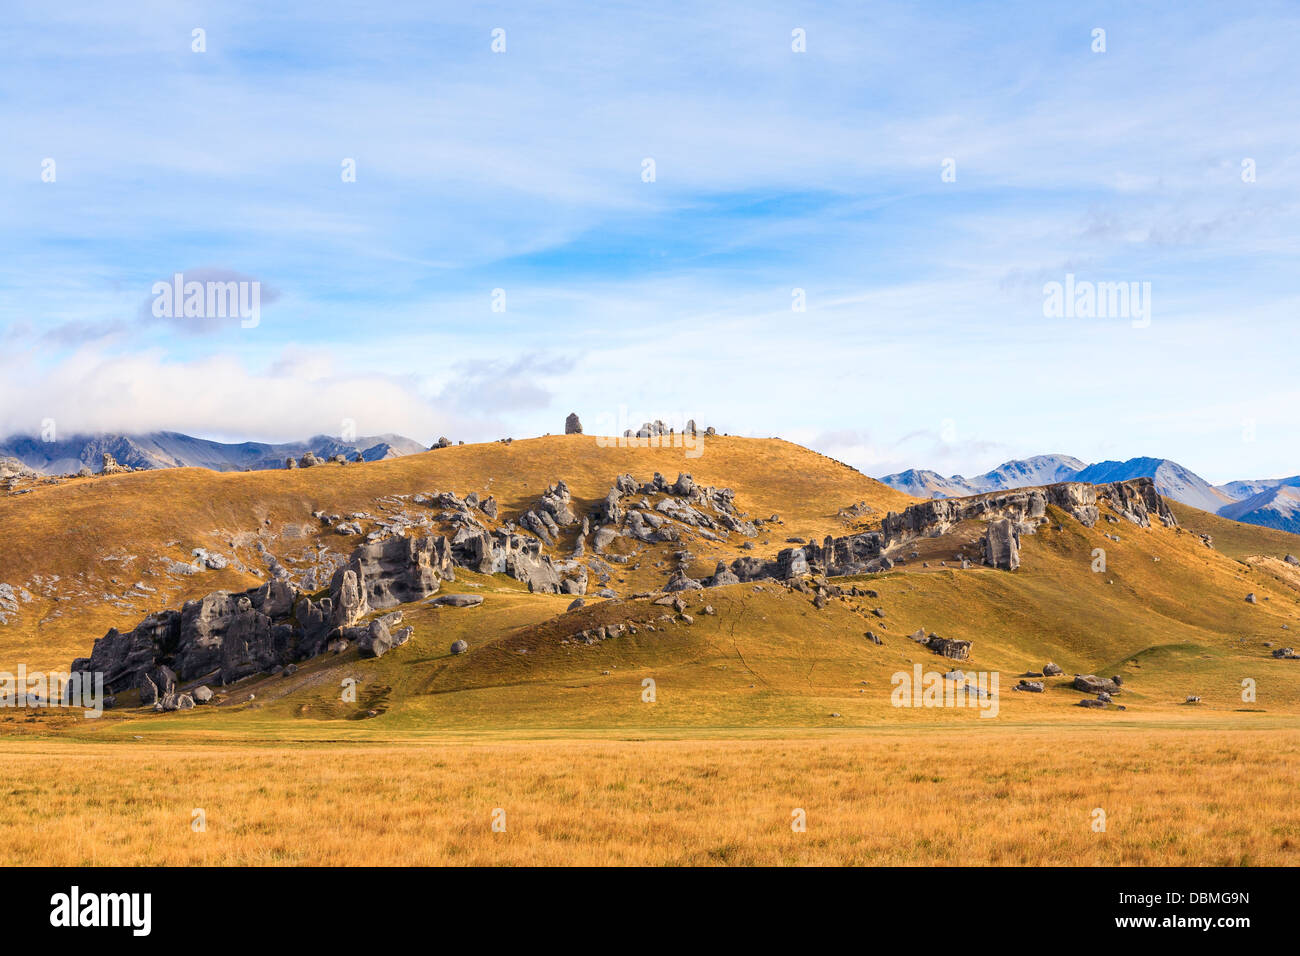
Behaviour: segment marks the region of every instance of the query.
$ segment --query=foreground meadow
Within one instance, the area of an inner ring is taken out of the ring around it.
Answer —
[[[28,738],[0,740],[7,776],[0,819],[0,862],[9,865],[711,865],[1295,865],[1300,862],[1300,813],[1293,796],[1300,765],[1300,729],[1055,728],[1048,732],[1030,728],[897,730],[781,739],[576,739],[295,745],[110,743]]]

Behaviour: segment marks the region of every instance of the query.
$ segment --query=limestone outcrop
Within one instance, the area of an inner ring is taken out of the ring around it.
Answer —
[[[537,540],[510,533],[463,528],[452,541],[441,535],[390,537],[364,543],[354,550],[346,565],[335,570],[326,594],[309,596],[279,577],[243,593],[216,591],[181,607],[149,615],[128,633],[111,630],[96,641],[89,657],[74,660],[71,671],[102,673],[109,694],[139,688],[143,701],[175,710],[175,683],[188,681],[229,682],[354,644],[366,655],[377,657],[409,640],[411,629],[391,630],[400,620],[400,611],[363,625],[368,614],[435,595],[444,580],[454,580],[456,564],[490,573],[504,573],[528,583],[531,590],[559,593],[561,578]]]

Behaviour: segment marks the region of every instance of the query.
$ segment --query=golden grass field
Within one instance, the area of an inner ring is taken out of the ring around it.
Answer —
[[[1088,529],[1061,513],[1024,541],[1019,571],[939,566],[980,533],[972,526],[909,544],[919,555],[890,573],[834,580],[877,592],[814,607],[810,595],[766,581],[684,594],[693,622],[657,620],[663,609],[642,600],[595,601],[569,612],[570,596],[530,594],[515,580],[460,571],[443,589],[482,594],[480,608],[403,607],[416,636],[378,661],[334,654],[303,662],[294,677],[252,677],[224,690],[220,704],[167,715],[124,705],[91,722],[58,711],[0,711],[0,751],[9,769],[0,819],[4,864],[925,864],[1251,865],[1296,863],[1300,818],[1292,793],[1300,766],[1300,663],[1271,657],[1300,633],[1300,570],[1279,559],[1300,550],[1300,537],[1239,524],[1176,506],[1182,529],[1104,523]],[[734,487],[742,511],[783,516],[744,552],[738,542],[691,542],[697,576],[742,553],[773,555],[790,535],[808,539],[867,528],[911,500],[840,464],[783,441],[717,437],[696,460],[675,449],[602,449],[588,436],[459,447],[366,465],[224,475],[189,469],[67,481],[0,499],[0,581],[55,575],[73,585],[66,599],[38,598],[0,632],[3,666],[64,667],[109,626],[130,627],[146,613],[217,589],[255,587],[260,578],[230,569],[174,579],[152,573],[163,556],[182,560],[199,545],[248,557],[259,540],[275,551],[351,546],[310,521],[311,510],[373,510],[383,496],[439,490],[493,492],[506,513],[517,513],[559,477],[568,481],[580,509],[603,497],[615,475],[691,472],[699,482]],[[964,669],[1000,675],[997,718],[982,719],[975,710],[892,707],[893,674],[953,666],[905,637],[918,628],[974,642]],[[616,571],[619,594],[662,586],[673,545],[656,545]],[[1071,674],[1122,675],[1124,709],[1081,710]],[[588,646],[563,642],[580,627],[657,621],[657,628]],[[1017,677],[1052,660],[1066,669],[1041,695],[1012,692]],[[159,585],[148,606],[118,608],[102,600],[139,577]],[[839,510],[862,500],[876,510],[855,519]],[[207,832],[190,830],[193,809],[206,810]],[[807,833],[790,829],[795,808],[807,811]],[[491,831],[493,809],[506,811],[506,832]],[[453,658],[448,646],[463,637],[471,652]],[[1106,811],[1106,832],[1093,831],[1095,809]],[[1097,548],[1106,551],[1106,572],[1092,570]],[[339,693],[344,679],[356,681],[355,701]],[[645,680],[655,681],[655,701],[642,699]]]
[[[956,865],[1295,865],[1300,862],[1300,810],[1293,796],[1300,769],[1300,731],[1294,727],[1261,729],[1135,728],[1115,729],[966,728],[850,733],[783,739],[564,739],[371,745],[84,745],[53,740],[0,743],[8,773],[0,822],[0,861],[8,865]],[[195,808],[205,811],[206,832],[192,830]],[[792,829],[796,809],[806,813],[806,833]],[[497,809],[504,811],[504,833],[492,830]],[[1105,832],[1095,831],[1097,809],[1105,811]]]

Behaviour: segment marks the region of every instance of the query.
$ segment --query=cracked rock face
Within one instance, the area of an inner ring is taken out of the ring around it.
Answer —
[[[997,518],[988,522],[984,540],[985,560],[990,566],[1003,570],[1016,570],[1020,564],[1019,550],[1020,542],[1020,533],[1016,524],[1007,518]]]
[[[1100,517],[1099,503],[1109,504],[1119,515],[1140,526],[1148,527],[1153,514],[1167,526],[1173,527],[1177,522],[1164,499],[1157,493],[1152,479],[1145,477],[1098,485],[1075,482],[1058,483],[1039,488],[1025,488],[961,498],[936,499],[910,506],[900,513],[889,513],[881,523],[887,547],[912,538],[946,531],[959,522],[972,519],[987,520],[997,517],[1010,519],[1023,527],[1041,524],[1046,520],[1046,509],[1049,504],[1061,508],[1087,527],[1092,527]]]
[[[166,709],[176,709],[175,682],[218,676],[223,684],[318,654],[331,645],[356,641],[364,652],[378,657],[410,636],[408,631],[399,632],[401,640],[389,632],[387,617],[379,622],[379,628],[354,626],[371,611],[417,600],[437,592],[443,580],[455,577],[451,545],[444,536],[390,538],[361,545],[332,578],[329,595],[313,600],[280,578],[243,593],[217,591],[172,610],[150,615],[128,633],[111,630],[96,642],[90,656],[73,661],[72,671],[103,672],[106,689],[111,693],[140,688],[144,702],[156,702]]]
[[[501,530],[491,532],[482,528],[461,528],[449,544],[456,565],[484,574],[503,573],[528,585],[531,592],[558,593],[561,587],[560,576],[550,558],[542,553],[542,542],[538,539]]]
[[[442,579],[455,579],[452,551],[444,536],[429,537],[394,537],[364,544],[354,551],[346,567],[336,571],[331,584],[331,592],[338,588],[345,595],[352,611],[359,606],[376,609],[385,609],[420,599],[436,592]],[[336,623],[340,623],[340,606],[336,602],[335,611]],[[356,613],[348,623],[352,623],[364,614],[364,610]],[[349,575],[355,576],[355,587]]]

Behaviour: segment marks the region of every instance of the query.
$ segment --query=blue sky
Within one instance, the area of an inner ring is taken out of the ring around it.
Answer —
[[[50,417],[61,431],[174,429],[219,438],[289,439],[341,429],[475,440],[555,432],[572,409],[588,424],[692,417],[730,433],[791,438],[877,474],[914,466],[973,475],[1011,457],[1059,451],[1087,459],[1169,456],[1214,481],[1300,472],[1296,265],[1300,163],[1294,4],[549,4],[544,6],[308,3],[287,14],[256,3],[15,3],[0,38],[0,432],[35,431]],[[151,286],[177,272],[256,279],[264,292],[258,327],[150,318]],[[1070,273],[1083,280],[1151,283],[1151,320],[1044,317],[1043,286]],[[357,182],[342,182],[341,162],[355,159]],[[192,52],[193,29],[206,30],[206,52]],[[493,29],[505,29],[506,52],[491,51]],[[806,53],[790,49],[794,29],[806,31]],[[791,310],[794,288],[805,290],[807,311]],[[492,290],[505,289],[506,311],[492,311]],[[1093,52],[1093,29],[1105,29],[1106,52]],[[42,160],[53,158],[56,181],[42,182]],[[1242,181],[1242,160],[1255,161],[1255,182]],[[655,160],[655,182],[642,181],[644,159]]]

